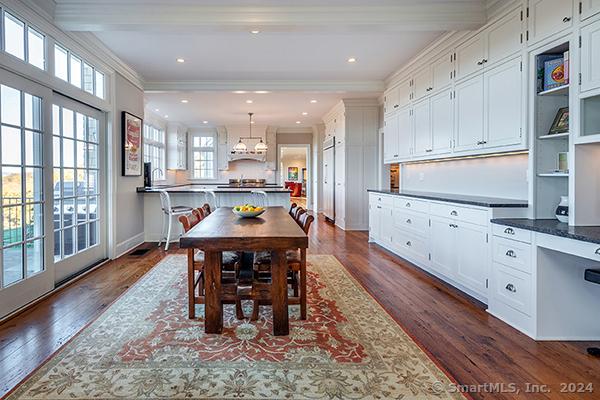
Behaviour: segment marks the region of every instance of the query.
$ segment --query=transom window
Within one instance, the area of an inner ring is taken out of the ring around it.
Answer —
[[[192,143],[191,149],[192,161],[192,179],[214,179],[216,175],[215,143],[215,137],[212,135],[204,133],[192,133],[191,137]]]
[[[166,148],[165,131],[148,124],[144,124],[143,141],[144,139],[143,154],[144,162],[150,162],[151,164],[152,176],[153,180],[165,180],[166,162]]]
[[[99,120],[64,107],[53,105],[53,155],[54,238],[55,242],[54,253],[55,261],[63,259],[98,244],[99,226],[99,146]]]
[[[44,270],[44,229],[43,206],[44,202],[43,189],[43,166],[42,153],[43,149],[42,102],[41,98],[7,86],[0,85],[0,121],[1,137],[0,144],[1,161],[0,165],[2,180],[2,201],[0,207],[0,212],[2,223],[2,235],[0,239],[2,275],[0,287],[6,287],[36,274]]]
[[[78,88],[103,99],[105,98],[105,83],[104,74],[97,70],[81,58],[59,44],[55,44],[54,49],[54,58],[55,76],[65,81],[70,83]]]
[[[4,51],[34,66],[43,70],[45,69],[45,35],[30,26],[19,18],[8,12],[4,11],[3,16],[4,33],[3,38],[3,47]]]

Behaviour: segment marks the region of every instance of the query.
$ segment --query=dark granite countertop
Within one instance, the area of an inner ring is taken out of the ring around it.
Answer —
[[[491,208],[527,208],[528,204],[527,200],[520,200],[499,198],[479,196],[462,195],[454,194],[428,192],[406,191],[401,191],[399,192],[387,190],[371,190],[370,188],[369,192],[381,193],[384,194],[418,198],[437,201],[443,201],[468,205],[472,205]]]
[[[559,222],[555,219],[539,219],[535,220],[529,219],[519,219],[502,218],[491,220],[491,223],[542,233],[587,242],[600,244],[600,226],[569,226],[568,224]]]
[[[207,190],[209,190],[215,193],[245,193],[254,190],[260,190],[269,193],[289,193],[292,191],[281,186],[275,185],[267,185],[264,187],[229,187],[225,184],[218,184],[223,186],[218,186],[210,185],[211,189],[204,189],[203,186],[207,186],[210,184],[188,184],[186,185],[160,186],[146,187],[139,187],[136,189],[138,193],[156,193],[160,190],[165,190],[169,193],[201,193]]]

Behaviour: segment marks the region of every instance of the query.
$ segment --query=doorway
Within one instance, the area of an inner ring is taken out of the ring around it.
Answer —
[[[291,196],[291,201],[306,209],[312,209],[312,196],[310,170],[310,144],[280,144],[278,147],[279,173],[278,178],[278,183],[292,191]]]

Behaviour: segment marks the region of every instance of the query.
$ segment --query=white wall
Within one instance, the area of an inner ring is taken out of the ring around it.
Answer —
[[[441,192],[454,194],[475,195],[517,199],[528,199],[528,185],[527,176],[528,158],[527,154],[516,155],[447,161],[430,163],[408,164],[402,166],[401,186],[403,190],[410,190],[432,192]]]
[[[119,255],[136,245],[142,243],[144,238],[143,207],[142,195],[136,192],[136,188],[143,185],[143,176],[135,177],[121,177],[120,152],[122,147],[121,126],[121,112],[125,111],[140,117],[144,117],[144,95],[142,91],[119,74],[115,74],[115,110],[113,124],[113,142],[115,146],[114,150],[119,165],[115,166],[116,171],[115,192],[115,218],[114,222],[115,236],[115,255]]]

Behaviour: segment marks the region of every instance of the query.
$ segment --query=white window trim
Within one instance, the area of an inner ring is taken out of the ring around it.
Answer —
[[[209,182],[218,180],[218,159],[217,161],[218,153],[218,137],[216,132],[199,131],[189,132],[189,142],[188,163],[189,169],[188,180],[195,182]],[[196,151],[213,152],[213,178],[199,178],[194,176],[194,152]],[[213,147],[193,147],[194,137],[213,137]]]
[[[155,147],[162,151],[163,155],[162,160],[162,165],[158,167],[153,167],[151,173],[153,182],[165,182],[167,179],[167,145],[166,130],[153,124],[149,123],[144,123],[143,130],[143,147],[146,145]],[[162,132],[163,142],[158,141],[151,139],[146,139],[146,134],[147,128],[151,128]],[[160,168],[162,171],[162,179],[154,179],[154,175],[152,173],[155,168]],[[143,157],[143,162],[147,162],[145,156],[146,158],[146,154],[144,150]]]

